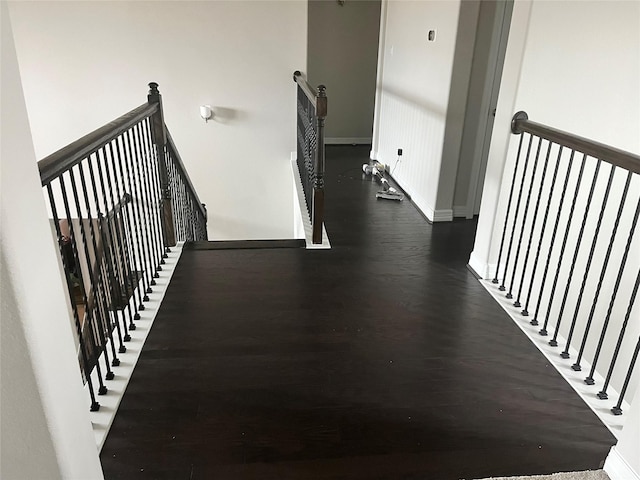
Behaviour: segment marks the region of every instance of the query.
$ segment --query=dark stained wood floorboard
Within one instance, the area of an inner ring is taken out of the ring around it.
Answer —
[[[368,159],[368,147],[328,147],[326,227],[334,249],[327,251],[292,249],[195,250],[184,251],[101,455],[106,479],[425,479],[454,480],[599,468],[615,439],[465,268],[474,239],[475,221],[429,225],[410,203],[374,199],[378,186],[361,176],[361,164]]]

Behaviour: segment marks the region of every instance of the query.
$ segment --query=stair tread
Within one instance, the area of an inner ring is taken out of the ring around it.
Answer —
[[[186,242],[184,246],[184,250],[213,250],[236,249],[260,249],[283,248],[304,248],[306,245],[304,239],[271,239],[267,240],[239,240],[217,241],[194,241]]]

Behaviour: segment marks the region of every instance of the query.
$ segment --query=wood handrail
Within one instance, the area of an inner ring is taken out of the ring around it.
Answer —
[[[520,134],[524,132],[537,136],[588,155],[600,160],[607,162],[640,175],[640,155],[629,152],[613,147],[573,134],[529,120],[526,112],[520,111],[515,114],[512,120],[511,127],[512,133],[516,134]]]
[[[159,105],[145,103],[140,106],[88,134],[39,161],[38,165],[42,186],[46,185],[66,171],[70,169],[84,159],[144,119],[151,116],[158,111]]]
[[[309,84],[305,77],[304,77],[300,71],[295,71],[293,75],[293,79],[300,87],[307,97],[313,104],[315,108],[317,117],[324,118],[327,116],[327,105],[326,88],[324,85],[320,85],[317,90]]]

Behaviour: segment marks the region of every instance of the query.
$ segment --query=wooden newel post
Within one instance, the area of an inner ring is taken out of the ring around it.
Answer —
[[[312,243],[317,244],[322,244],[322,228],[324,217],[324,182],[325,160],[325,135],[324,130],[327,111],[327,102],[326,87],[320,84],[316,98],[317,145],[315,159],[314,158],[315,178],[313,188],[312,227]]]
[[[158,104],[158,111],[151,116],[151,128],[152,140],[156,148],[156,154],[158,161],[158,166],[160,181],[161,201],[160,210],[160,215],[164,245],[170,247],[176,245],[171,198],[171,193],[167,168],[165,147],[167,143],[167,137],[163,114],[161,93],[158,90],[158,84],[152,81],[149,85],[148,102]]]

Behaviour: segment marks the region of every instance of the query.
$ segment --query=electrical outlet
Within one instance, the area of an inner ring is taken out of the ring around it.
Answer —
[[[402,148],[398,148],[397,153],[398,156],[402,156],[403,154],[403,150]]]

